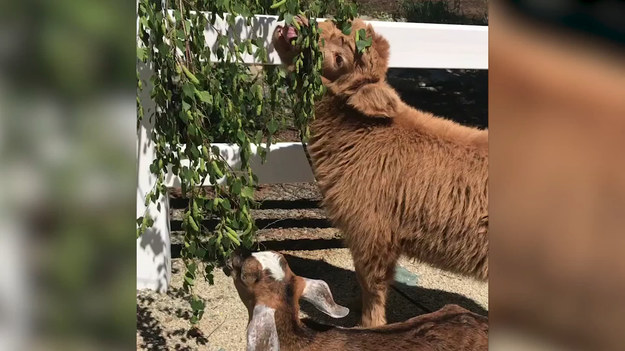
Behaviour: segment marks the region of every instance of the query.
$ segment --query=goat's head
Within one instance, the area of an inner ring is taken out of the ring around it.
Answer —
[[[294,306],[299,307],[298,302],[300,298],[312,303],[316,308],[334,318],[343,318],[349,313],[348,309],[335,303],[331,292],[327,283],[321,280],[310,279],[298,276],[293,273],[283,255],[274,251],[263,251],[244,256],[239,254],[233,255],[226,264],[225,272],[233,278],[235,286],[241,299],[251,313],[256,305],[263,305],[275,309]]]
[[[227,262],[224,272],[233,278],[235,286],[242,301],[248,309],[250,321],[248,327],[248,350],[279,350],[279,345],[275,315],[276,310],[290,314],[292,318],[298,318],[299,304],[298,302],[300,298],[310,302],[319,310],[335,318],[343,318],[349,313],[348,309],[335,303],[327,283],[321,280],[308,279],[294,275],[282,254],[272,251],[255,252],[245,257],[239,254],[234,255]]]

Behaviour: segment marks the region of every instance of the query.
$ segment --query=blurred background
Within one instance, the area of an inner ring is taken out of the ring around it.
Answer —
[[[625,23],[625,3],[621,1],[562,1],[494,1],[490,3],[489,42],[490,208],[490,295],[491,348],[501,350],[517,349],[568,350],[622,350],[625,331],[625,154]]]
[[[0,350],[133,349],[136,322],[135,257],[136,120],[135,113],[135,3],[126,1],[60,0],[52,2],[30,0],[0,3],[0,195]],[[491,160],[491,274],[490,287],[491,348],[496,349],[555,349],[620,350],[625,332],[625,151],[625,92],[624,7],[622,1],[489,1],[489,12],[470,14],[476,23],[490,26],[489,117]],[[454,5],[465,1],[429,1],[447,23],[454,23]],[[398,13],[423,10],[425,5],[399,5]]]
[[[128,349],[133,345],[135,337],[135,251],[136,143],[135,2],[118,0],[106,1],[28,1],[3,1],[0,6],[0,180],[0,350],[45,350]]]

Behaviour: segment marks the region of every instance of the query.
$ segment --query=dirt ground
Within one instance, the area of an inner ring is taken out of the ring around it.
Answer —
[[[182,261],[177,259],[173,261],[173,274],[171,288],[165,295],[146,290],[137,292],[137,350],[204,350],[217,351],[244,350],[247,320],[247,311],[239,299],[231,279],[219,270],[215,271],[215,286],[199,279],[195,291],[206,300],[207,308],[197,330],[191,330],[187,317],[191,312],[182,285]],[[437,309],[448,303],[456,303],[477,313],[487,314],[488,304],[488,284],[472,280],[402,259],[394,287],[390,290],[387,311],[389,322],[396,322]],[[306,303],[302,303],[302,316],[309,316],[320,322],[349,327],[356,325],[359,315],[359,292],[350,255],[348,249],[331,249],[306,251],[283,251],[294,272],[303,276],[325,280],[329,285],[338,303],[350,308],[350,314],[345,318],[336,320],[322,314]]]

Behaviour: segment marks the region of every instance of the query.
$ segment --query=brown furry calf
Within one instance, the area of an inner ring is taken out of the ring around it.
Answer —
[[[346,316],[350,310],[335,303],[328,286],[324,281],[304,278],[297,276],[292,272],[283,256],[276,252],[267,251],[255,253],[245,259],[239,256],[233,257],[227,266],[226,271],[233,279],[240,297],[248,309],[249,321],[247,332],[247,350],[296,351],[350,351],[385,350],[389,351],[410,350],[420,351],[431,350],[462,350],[467,351],[488,350],[488,321],[485,317],[475,314],[456,305],[447,305],[438,311],[413,318],[405,322],[369,329],[354,328],[349,329],[317,324],[310,321],[304,322],[299,319],[299,299],[303,298],[328,315],[337,318]]]
[[[488,278],[488,201],[488,131],[466,127],[408,106],[385,81],[390,47],[388,42],[362,21],[357,20],[352,23],[352,35],[346,36],[329,21],[320,23],[324,62],[322,76],[328,92],[316,106],[316,119],[311,126],[312,135],[309,146],[315,175],[323,195],[323,204],[334,225],[341,229],[352,254],[363,295],[362,323],[365,327],[385,324],[385,304],[388,280],[392,280],[397,259],[403,254],[440,268],[484,280]],[[279,27],[274,34],[274,47],[287,65],[298,51],[288,43],[296,34],[294,28]],[[356,52],[354,34],[363,27],[373,43],[362,55]]]

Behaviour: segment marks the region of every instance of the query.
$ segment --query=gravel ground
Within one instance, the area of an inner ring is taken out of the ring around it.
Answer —
[[[321,199],[321,195],[316,184],[311,182],[309,183],[285,183],[281,184],[259,185],[254,195],[255,200],[259,201],[272,200],[281,200],[285,201],[300,200],[306,200],[317,201]],[[170,197],[173,199],[182,199],[181,188],[170,188]],[[203,187],[202,189],[206,195],[210,196],[213,195],[212,187]]]
[[[187,318],[191,311],[186,300],[187,296],[182,290],[182,260],[176,259],[172,261],[173,273],[171,288],[167,294],[159,294],[148,290],[137,291],[137,350],[244,350],[247,319],[247,311],[239,299],[231,279],[227,277],[219,270],[215,271],[215,286],[199,279],[195,291],[206,300],[207,308],[197,330],[191,330]],[[403,295],[392,289],[389,294],[387,309],[389,322],[400,321],[438,308],[447,303],[457,303],[478,313],[486,314],[488,306],[488,284],[479,282],[402,259],[399,265],[415,278],[417,286],[412,286],[396,281],[395,286]],[[295,274],[327,281],[338,303],[350,308],[350,313],[346,318],[335,320],[320,313],[307,303],[302,303],[302,316],[309,316],[318,321],[348,327],[356,325],[359,314],[359,292],[350,255],[346,248],[308,251],[283,251]]]
[[[214,279],[215,285],[211,286],[204,279],[197,279],[196,291],[206,302],[205,314],[200,323],[197,331],[192,330],[187,318],[191,313],[191,309],[187,301],[188,296],[182,289],[182,283],[184,267],[181,259],[174,259],[172,263],[172,278],[171,287],[167,294],[159,294],[153,291],[145,290],[137,291],[137,350],[245,350],[245,330],[247,319],[247,311],[239,299],[231,279],[227,277],[220,271],[216,269]]]

